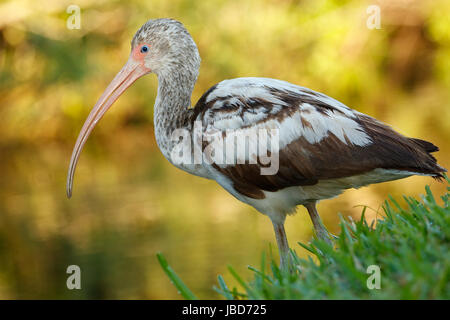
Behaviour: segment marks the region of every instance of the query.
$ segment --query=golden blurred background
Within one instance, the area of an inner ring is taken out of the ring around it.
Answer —
[[[436,155],[441,165],[450,168],[450,19],[450,2],[444,0],[422,1],[353,1],[291,0],[236,1],[142,0],[120,1],[89,0],[49,1],[15,0],[0,3],[0,298],[55,299],[117,298],[176,299],[180,297],[159,266],[155,254],[161,250],[188,286],[202,299],[219,298],[212,288],[218,274],[234,284],[225,267],[230,264],[239,272],[250,277],[247,265],[259,266],[262,251],[277,250],[270,220],[236,200],[214,182],[191,176],[173,167],[163,158],[155,143],[152,118],[157,82],[154,74],[139,80],[120,98],[92,134],[81,157],[75,178],[74,195],[70,201],[65,196],[65,179],[72,147],[87,114],[114,75],[127,60],[132,37],[137,29],[150,18],[171,17],[182,21],[194,37],[202,57],[200,76],[193,95],[193,104],[212,85],[224,79],[245,76],[258,76],[282,79],[325,93],[360,111],[386,122],[405,135],[430,140],[442,149]],[[380,207],[389,194],[399,198],[401,194],[418,196],[429,183],[433,191],[442,194],[446,186],[429,178],[414,177],[348,192],[339,198],[322,202],[318,209],[331,232],[338,232],[338,215],[360,217],[362,204],[369,206],[367,219],[372,220],[383,213]],[[296,243],[310,241],[313,227],[304,209],[299,207],[297,215],[287,218],[287,233],[291,245],[301,257],[308,254]],[[73,263],[81,268],[81,290],[68,290],[66,268]],[[66,24],[70,14],[66,10],[71,3],[81,7],[81,29],[68,29]],[[380,5],[381,29],[369,29],[367,7],[372,4]]]

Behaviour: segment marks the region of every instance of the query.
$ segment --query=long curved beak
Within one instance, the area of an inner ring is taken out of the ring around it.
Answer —
[[[67,197],[70,198],[72,194],[74,175],[77,163],[83,147],[93,129],[97,123],[103,116],[106,112],[127,88],[139,78],[151,71],[151,70],[145,67],[142,62],[135,61],[131,56],[128,61],[111,82],[101,96],[91,111],[82,128],[79,134],[71,156],[70,164],[68,172],[66,189]]]

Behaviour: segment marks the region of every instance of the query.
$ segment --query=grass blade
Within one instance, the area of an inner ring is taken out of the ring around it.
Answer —
[[[233,300],[234,299],[223,278],[220,274],[218,277],[218,279],[219,285],[221,290],[222,290],[223,294],[227,300]]]
[[[157,257],[160,264],[166,274],[182,296],[187,300],[197,300],[197,298],[192,292],[184,283],[169,265],[162,253],[157,253]]]

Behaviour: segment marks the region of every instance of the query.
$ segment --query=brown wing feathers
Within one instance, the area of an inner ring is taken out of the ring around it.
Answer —
[[[439,179],[446,170],[438,165],[435,158],[429,153],[439,151],[436,146],[429,142],[420,139],[408,138],[396,132],[388,126],[368,116],[355,112],[356,120],[362,129],[370,138],[372,142],[363,146],[353,145],[348,138],[344,142],[330,132],[324,139],[317,143],[309,143],[302,135],[279,150],[279,171],[274,175],[260,175],[261,164],[238,164],[221,167],[215,165],[216,169],[233,181],[234,186],[237,191],[247,196],[257,199],[265,198],[262,190],[273,192],[287,187],[313,185],[320,180],[342,178],[362,174],[378,168],[402,170],[414,173],[428,174]],[[289,106],[300,105],[305,102],[312,105],[319,111],[323,109],[322,116],[329,116],[328,110],[333,111],[333,106],[324,107],[324,101],[317,102],[310,94],[304,102],[305,96],[289,94],[285,95],[277,90],[269,90],[281,100],[290,99]],[[217,99],[205,104],[206,96],[214,90],[214,86],[200,99],[194,110],[195,118],[209,110]],[[281,120],[290,114],[282,111],[278,113],[269,114],[265,120],[272,119]],[[271,107],[268,101],[259,101],[268,111]],[[309,122],[301,122],[298,126],[311,126]],[[257,107],[246,102],[246,108]],[[292,109],[292,107],[286,107],[285,111]],[[281,128],[281,130],[288,130],[288,128]]]
[[[432,143],[431,143],[427,141],[415,138],[409,138],[414,141],[413,142],[417,144],[427,152],[435,152],[439,151],[439,148]]]
[[[438,165],[434,156],[429,153],[438,151],[437,147],[431,143],[420,139],[408,138],[396,132],[386,125],[368,116],[360,116],[360,123],[369,134],[373,140],[373,144],[367,149],[368,155],[376,158],[378,167],[386,169],[395,169],[426,174],[430,174],[438,178],[443,178],[442,173],[447,171]]]

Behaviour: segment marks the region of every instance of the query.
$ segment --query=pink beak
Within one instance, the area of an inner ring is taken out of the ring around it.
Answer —
[[[145,67],[142,61],[137,61],[130,57],[128,61],[111,82],[99,99],[91,111],[82,128],[79,134],[71,156],[70,164],[68,172],[66,190],[68,199],[72,194],[74,175],[77,163],[83,147],[93,129],[97,123],[103,116],[106,112],[127,88],[139,78],[146,74],[148,74],[151,70]]]

